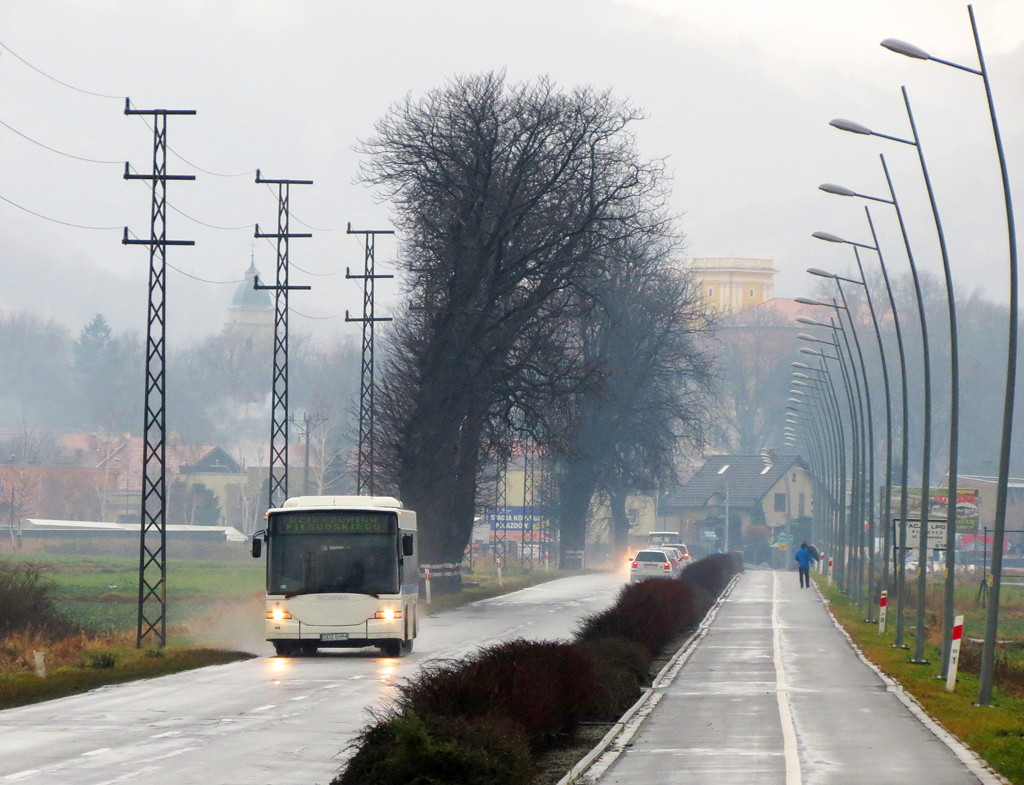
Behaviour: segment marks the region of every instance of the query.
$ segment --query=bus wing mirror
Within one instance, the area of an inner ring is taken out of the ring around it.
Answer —
[[[252,541],[252,558],[260,558],[262,551],[262,538],[254,537]]]
[[[414,553],[414,537],[410,533],[402,536],[402,551],[404,556],[412,556]]]

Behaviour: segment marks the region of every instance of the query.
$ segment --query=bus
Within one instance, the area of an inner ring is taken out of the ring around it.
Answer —
[[[266,544],[266,584],[265,631],[278,656],[314,655],[319,648],[379,647],[386,657],[398,657],[411,651],[418,631],[417,601],[418,597],[417,526],[415,512],[402,508],[401,502],[392,497],[360,496],[303,496],[287,499],[281,507],[267,511],[267,528],[253,535],[252,556],[259,559]]]

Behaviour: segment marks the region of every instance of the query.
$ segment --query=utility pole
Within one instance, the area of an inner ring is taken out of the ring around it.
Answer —
[[[321,417],[319,413],[312,417],[308,413],[304,413],[302,419],[302,426],[301,430],[304,440],[304,465],[303,488],[303,495],[309,495],[310,444],[309,441],[311,431],[327,420],[327,417]],[[296,420],[292,419],[291,424],[298,426],[299,424]]]
[[[138,110],[131,107],[130,100],[126,98],[124,115],[145,115],[153,118],[153,172],[134,174],[129,171],[129,162],[125,164],[124,180],[149,180],[152,190],[150,239],[129,239],[127,226],[121,244],[148,246],[150,255],[146,344],[140,542],[139,583],[137,620],[137,648],[141,648],[148,635],[154,634],[160,647],[166,646],[166,404],[166,251],[168,246],[194,246],[192,240],[168,240],[166,236],[166,190],[168,180],[195,180],[195,175],[171,175],[167,173],[167,116],[172,115],[196,115],[195,110]]]
[[[262,233],[257,223],[254,235],[256,239],[266,238],[275,240],[277,253],[276,282],[273,286],[260,286],[258,275],[254,279],[254,288],[258,290],[271,290],[275,292],[274,352],[272,382],[272,399],[268,507],[273,508],[288,498],[288,339],[289,290],[310,290],[310,286],[289,286],[289,241],[293,238],[310,238],[311,233],[291,233],[289,229],[289,202],[291,185],[313,185],[313,180],[265,179],[257,168],[255,183],[278,185],[278,220],[276,233]]]
[[[530,439],[525,439],[523,443],[524,473],[523,505],[520,547],[520,566],[525,571],[532,571],[534,564],[534,511],[536,504],[536,490],[537,484],[536,469],[536,456],[534,452],[534,445]]]
[[[346,234],[360,234],[364,236],[364,274],[352,276],[350,269],[346,267],[346,279],[363,280],[363,309],[361,318],[351,318],[346,309],[345,322],[362,322],[362,351],[360,383],[359,429],[357,455],[357,476],[356,495],[375,495],[374,467],[375,410],[374,399],[374,323],[380,321],[391,321],[391,317],[375,317],[375,280],[395,277],[391,275],[379,275],[375,273],[375,239],[377,235],[394,235],[394,230],[353,230],[349,222]]]

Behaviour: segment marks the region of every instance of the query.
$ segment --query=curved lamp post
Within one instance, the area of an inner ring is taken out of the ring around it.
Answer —
[[[979,69],[972,68],[936,57],[913,45],[896,39],[887,39],[881,42],[882,46],[897,53],[916,59],[934,61],[981,77],[984,85],[1003,187],[1009,251],[1010,304],[1007,363],[1000,456],[991,568],[992,584],[989,593],[988,617],[980,671],[979,704],[989,706],[991,701],[998,619],[1003,545],[1005,538],[1005,525],[1015,390],[1018,331],[1018,281],[1016,236],[1011,194],[1006,161],[996,115],[989,76],[986,66],[972,5],[967,5],[979,63]],[[944,643],[948,635],[944,633],[943,670],[944,674],[949,657]]]

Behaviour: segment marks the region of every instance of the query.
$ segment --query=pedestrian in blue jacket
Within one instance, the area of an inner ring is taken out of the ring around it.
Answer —
[[[796,552],[794,558],[798,562],[801,588],[809,588],[810,580],[809,576],[810,566],[817,561],[817,557],[810,551],[805,541]]]

